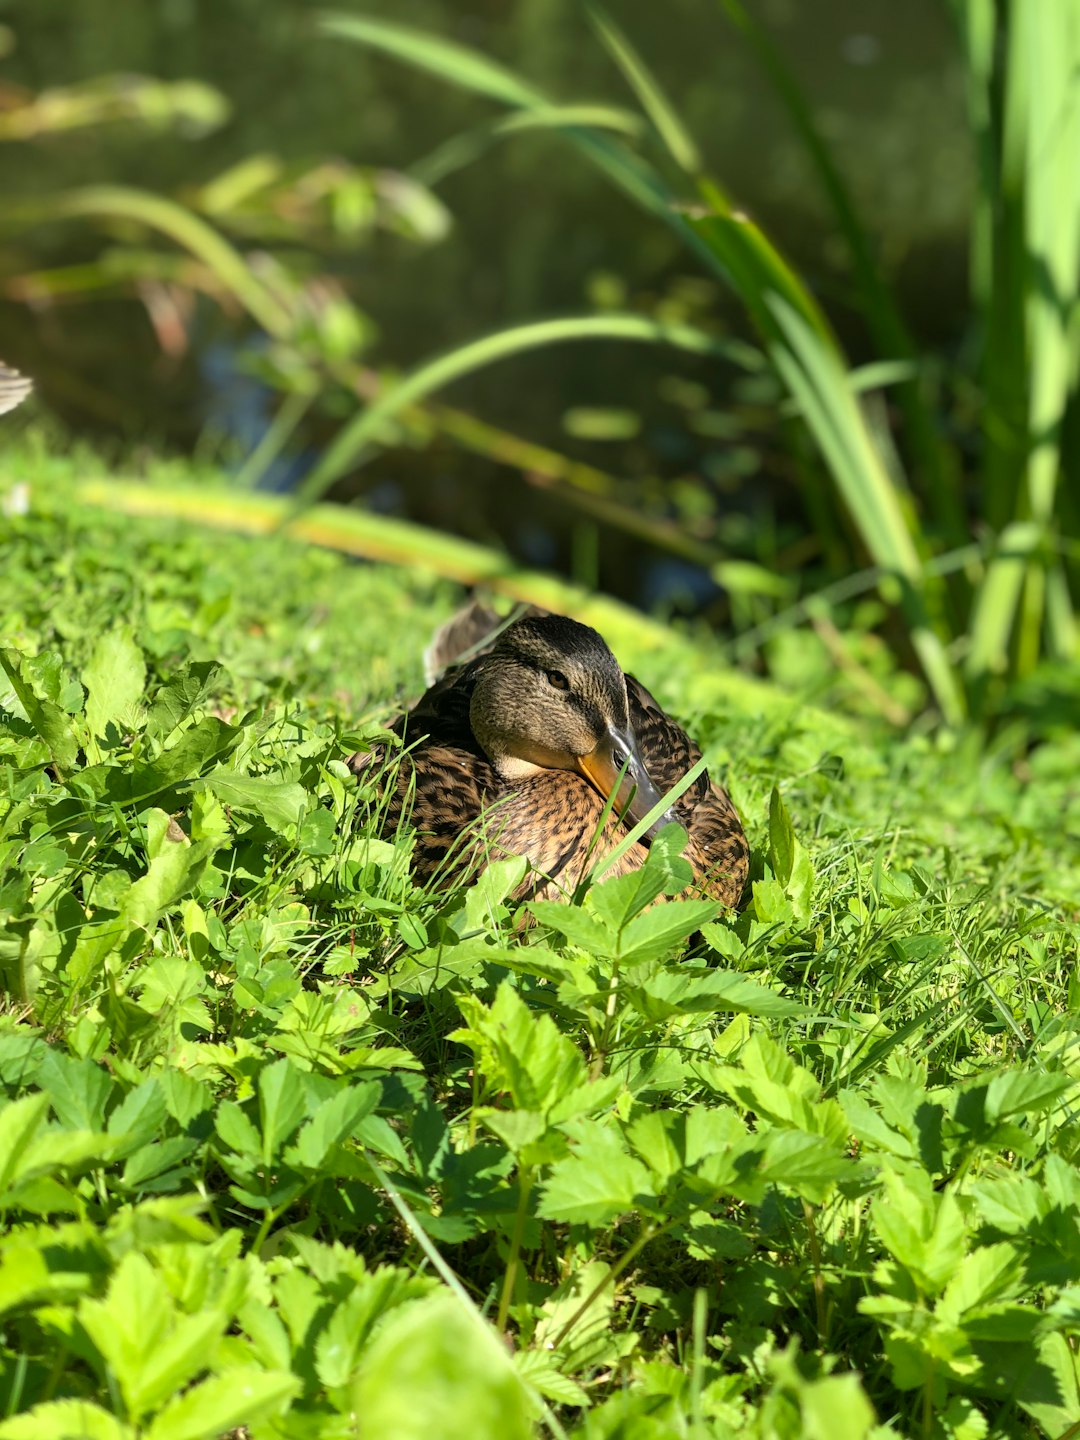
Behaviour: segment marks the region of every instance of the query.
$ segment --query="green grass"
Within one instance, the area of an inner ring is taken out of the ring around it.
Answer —
[[[681,881],[677,842],[662,836],[644,873],[598,885],[579,906],[537,906],[529,929],[505,909],[515,862],[495,867],[474,890],[443,896],[416,891],[407,876],[408,842],[373,835],[375,798],[341,761],[420,685],[422,643],[461,594],[444,582],[303,547],[283,537],[242,537],[78,504],[72,480],[42,466],[28,515],[7,520],[0,594],[0,957],[8,1000],[0,1021],[0,1207],[0,1437],[214,1437],[242,1425],[252,1437],[460,1435],[573,1436],[1061,1436],[1080,1420],[1074,1353],[1080,1274],[1076,1053],[1080,740],[1070,732],[1029,752],[1007,731],[989,752],[968,735],[899,737],[809,702],[822,677],[787,695],[725,673],[714,642],[621,632],[619,655],[699,737],[746,818],[754,880],[738,916],[645,902]]]

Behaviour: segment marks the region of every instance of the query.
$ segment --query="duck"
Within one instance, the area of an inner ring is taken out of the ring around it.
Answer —
[[[509,899],[570,899],[588,874],[663,799],[701,757],[700,748],[633,675],[626,674],[598,631],[574,619],[531,607],[508,622],[476,600],[438,630],[424,657],[429,689],[388,727],[400,743],[400,759],[370,768],[374,760],[388,758],[378,747],[353,755],[348,763],[357,774],[375,773],[382,835],[394,835],[405,821],[415,830],[412,871],[415,882],[441,890],[465,884],[492,860],[517,854],[529,860],[528,872]],[[676,820],[689,834],[684,854],[694,875],[688,891],[735,907],[746,883],[749,854],[742,824],[727,792],[703,771],[606,873],[625,874],[643,865],[652,839],[664,825]]]

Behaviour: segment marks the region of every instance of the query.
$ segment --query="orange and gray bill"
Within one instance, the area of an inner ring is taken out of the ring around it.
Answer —
[[[592,753],[577,758],[577,768],[606,799],[616,789],[615,814],[632,823],[637,823],[663,799],[649,776],[632,730],[624,732],[612,726]],[[672,810],[665,810],[649,828],[648,834],[655,833],[665,824],[677,818]]]

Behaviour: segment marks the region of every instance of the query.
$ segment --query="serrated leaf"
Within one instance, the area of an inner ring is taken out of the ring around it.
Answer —
[[[1012,1070],[992,1077],[986,1090],[985,1115],[988,1122],[994,1123],[1016,1115],[1039,1113],[1049,1108],[1063,1095],[1077,1086],[1076,1078],[1067,1074]]]
[[[577,906],[551,901],[533,901],[528,908],[541,924],[557,931],[578,946],[594,955],[606,956],[614,953],[617,937],[600,919]]]
[[[13,1416],[0,1423],[0,1440],[134,1440],[135,1431],[112,1414],[87,1400],[66,1399],[38,1404],[25,1413]]]
[[[706,921],[714,918],[721,907],[718,902],[706,900],[674,900],[639,915],[623,929],[618,957],[626,964],[637,964],[670,958],[676,949]]]
[[[47,700],[39,700],[21,674],[22,657],[17,652],[0,650],[0,664],[6,673],[29,723],[47,747],[55,764],[64,770],[70,770],[76,763],[79,747],[68,718],[56,704]]]
[[[58,1120],[65,1128],[95,1131],[104,1129],[105,1107],[115,1083],[104,1068],[89,1058],[76,1059],[51,1048],[43,1061],[38,1076],[38,1083],[51,1101]]]
[[[855,1164],[824,1136],[793,1129],[771,1129],[765,1138],[764,1150],[758,1169],[758,1178],[816,1204],[821,1204],[829,1197],[838,1181],[854,1174]]]
[[[296,782],[274,780],[268,777],[251,777],[232,770],[218,769],[196,783],[210,790],[224,804],[245,813],[252,813],[263,819],[272,830],[288,838],[294,838],[307,806],[307,792]]]
[[[933,1190],[930,1178],[925,1172],[913,1171],[902,1175],[894,1170],[883,1174],[883,1193],[873,1200],[871,1213],[875,1228],[884,1245],[927,1294],[936,1295],[943,1290],[963,1259],[965,1229],[962,1211],[954,1195],[948,1192],[938,1195]]]
[[[262,1370],[253,1366],[232,1369],[203,1381],[169,1403],[156,1417],[145,1433],[147,1440],[202,1440],[206,1437],[220,1435],[239,1426],[251,1427],[267,1417],[278,1414],[301,1387],[301,1380],[290,1372]]]
[[[647,1202],[654,1189],[654,1181],[645,1165],[629,1153],[619,1133],[594,1124],[588,1131],[588,1143],[579,1147],[579,1152],[553,1165],[543,1186],[537,1213],[545,1218],[597,1227],[608,1223],[618,1216]]]
[[[470,1436],[498,1436],[500,1440],[529,1440],[534,1433],[528,1397],[493,1329],[465,1311],[458,1300],[441,1290],[399,1309],[385,1319],[365,1350],[353,1386],[353,1402],[368,1434],[403,1440],[425,1440],[462,1433],[462,1421]]]
[[[625,993],[635,1007],[651,1020],[665,1020],[675,1015],[732,1012],[768,1017],[787,1018],[806,1013],[804,1006],[761,985],[739,972],[712,970],[704,973],[672,969],[663,971],[636,985],[627,985]]]
[[[561,1033],[550,1015],[532,1013],[507,980],[500,985],[493,1003],[489,1008],[473,996],[463,995],[457,1001],[469,1027],[454,1034],[476,1051],[478,1067],[490,1087],[507,1092],[514,1109],[548,1113],[561,1098],[585,1079],[585,1060],[575,1045]]]
[[[121,1142],[117,1152],[118,1159],[130,1154],[158,1135],[166,1115],[165,1097],[158,1079],[152,1077],[131,1091],[110,1115],[106,1132]]]
[[[189,662],[158,693],[147,717],[146,732],[152,738],[166,740],[176,728],[188,718],[209,692],[225,676],[222,667],[216,662]]]
[[[214,1118],[215,1129],[220,1138],[229,1146],[239,1154],[255,1157],[262,1155],[262,1143],[259,1132],[240,1105],[233,1101],[223,1101],[217,1108]]]
[[[128,626],[120,626],[104,634],[98,639],[81,677],[87,692],[85,711],[88,726],[92,735],[104,739],[109,724],[123,721],[130,726],[142,696],[145,682],[145,662]]]
[[[42,1124],[49,1108],[49,1098],[46,1094],[26,1095],[18,1100],[6,1102],[0,1110],[0,1195],[6,1193],[9,1187],[21,1172],[20,1167],[29,1143]]]
[[[369,1082],[344,1086],[333,1096],[322,1104],[312,1117],[301,1128],[294,1143],[284,1155],[288,1164],[315,1171],[323,1165],[331,1148],[354,1134],[361,1121],[373,1111],[381,1093],[379,1085]]]
[[[258,1098],[262,1136],[262,1159],[268,1167],[278,1150],[297,1128],[306,1111],[306,1103],[300,1074],[288,1058],[284,1058],[260,1071],[258,1083]]]

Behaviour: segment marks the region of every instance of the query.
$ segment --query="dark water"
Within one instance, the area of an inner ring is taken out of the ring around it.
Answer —
[[[32,91],[118,71],[207,80],[229,97],[233,116],[224,129],[196,141],[116,127],[0,147],[0,184],[15,197],[90,182],[118,182],[177,192],[260,150],[296,160],[341,155],[357,163],[407,169],[455,133],[493,116],[494,106],[379,57],[318,35],[313,5],[280,0],[19,0],[1,15],[18,44],[2,65],[3,84]],[[325,260],[379,330],[372,363],[402,366],[503,324],[585,309],[603,291],[636,306],[687,308],[681,278],[694,270],[666,229],[639,213],[554,137],[519,136],[448,179],[438,192],[455,220],[448,238],[428,246],[385,235]],[[954,350],[963,337],[966,233],[973,189],[960,64],[944,0],[750,1],[781,45],[858,201],[918,338],[929,349]],[[754,427],[725,369],[610,345],[579,345],[507,362],[460,383],[447,398],[491,422],[619,475],[626,494],[696,475],[718,514],[748,517],[763,503],[785,515],[783,467],[773,463],[776,440]],[[36,308],[0,301],[5,357],[40,375],[45,398],[78,430],[208,451],[233,464],[256,443],[273,411],[274,396],[244,373],[245,333],[203,305],[193,316],[188,353],[163,357],[142,305],[117,293],[92,304]],[[856,359],[870,355],[859,318],[848,304],[844,254],[816,181],[781,106],[719,6],[699,0],[627,1],[611,11],[649,60],[723,182],[780,242],[820,294]],[[522,560],[569,570],[636,598],[708,602],[714,590],[697,568],[583,523],[516,472],[444,445],[380,456],[345,490],[374,506],[510,547]],[[571,0],[376,0],[360,8],[444,32],[501,58],[561,99],[632,105],[632,98]],[[2,240],[3,275],[81,260],[101,252],[101,230],[52,224]],[[567,431],[567,411],[614,408],[638,416],[637,435],[617,441],[586,440]],[[670,394],[671,377],[705,389],[709,413],[734,415],[734,435],[704,436]],[[328,422],[307,427],[297,452],[265,479],[288,486],[333,431]],[[689,310],[744,325],[738,310],[719,287],[699,287]],[[744,475],[728,473],[738,442],[751,458]]]

